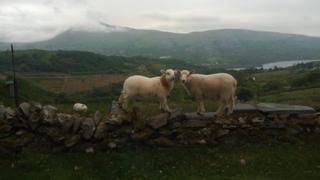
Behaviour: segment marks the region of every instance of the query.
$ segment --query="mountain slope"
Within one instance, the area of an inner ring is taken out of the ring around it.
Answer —
[[[51,50],[63,49],[64,50],[74,50],[89,51],[107,55],[132,56],[144,56],[156,58],[163,57],[170,57],[203,64],[209,64],[222,67],[243,66],[254,66],[269,62],[286,60],[307,59],[315,59],[320,58],[320,38],[300,35],[287,34],[270,32],[230,29],[181,34],[150,30],[138,30],[129,28],[124,31],[113,31],[109,32],[101,31],[96,31],[92,32],[75,30],[69,30],[60,34],[53,38],[45,41],[30,43],[16,43],[17,49],[26,49],[35,48]],[[3,43],[0,48],[4,49]]]

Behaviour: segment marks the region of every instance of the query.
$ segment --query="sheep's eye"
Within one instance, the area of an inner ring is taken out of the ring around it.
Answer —
[[[170,75],[170,73],[168,72],[166,72],[166,75]]]

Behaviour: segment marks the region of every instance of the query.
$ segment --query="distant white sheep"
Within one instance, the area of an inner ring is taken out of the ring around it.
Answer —
[[[189,94],[195,98],[198,103],[198,107],[197,112],[200,114],[205,112],[204,101],[206,99],[215,100],[221,103],[217,111],[217,115],[223,115],[227,105],[229,106],[228,110],[228,114],[232,114],[235,103],[235,93],[237,85],[237,81],[232,75],[225,73],[220,73],[207,75],[199,74],[194,74],[190,71],[186,70],[183,70],[179,73],[181,74],[180,78],[185,87]]]
[[[75,103],[73,107],[73,110],[76,112],[80,112],[84,113],[87,112],[88,108],[87,105],[80,103]]]
[[[160,104],[160,109],[169,112],[171,111],[167,103],[167,97],[174,86],[174,83],[177,73],[178,72],[171,69],[166,69],[168,70],[161,70],[161,76],[149,78],[149,77],[142,76],[138,75],[134,75],[127,78],[124,82],[122,91],[118,101],[120,106],[127,111],[128,101],[130,98],[139,96],[140,97],[150,97],[155,96],[159,98]]]

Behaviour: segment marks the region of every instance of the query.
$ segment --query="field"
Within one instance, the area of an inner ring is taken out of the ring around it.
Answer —
[[[27,180],[40,179],[319,179],[320,175],[320,144],[318,140],[306,143],[286,144],[248,144],[239,146],[221,145],[214,147],[167,148],[154,148],[140,147],[136,149],[126,149],[121,151],[101,152],[92,155],[83,153],[58,153],[54,154],[40,153],[34,153],[31,151],[27,151],[14,157],[8,157],[0,159],[0,165],[1,179],[7,180],[23,179]]]
[[[302,104],[311,106],[317,109],[320,109],[320,88],[311,88],[309,89],[297,90],[285,92],[278,93],[269,95],[263,96],[257,98],[256,101],[261,102],[275,102],[293,104]]]
[[[53,92],[63,92],[69,94],[91,90],[91,89],[108,85],[112,83],[116,83],[122,81],[128,76],[123,74],[115,75],[117,74],[102,74],[80,75],[58,74],[60,73],[53,74],[47,73],[45,74],[18,74],[22,77],[33,82],[39,86]]]
[[[235,146],[220,144],[214,147],[201,146],[197,147],[154,148],[142,146],[118,151],[102,151],[92,154],[68,152],[50,153],[46,151],[36,151],[32,149],[27,149],[13,157],[0,157],[0,179],[109,179],[320,179],[320,143],[317,137],[312,138],[289,144],[266,143],[246,144]],[[117,99],[121,91],[123,81],[130,73],[149,75],[158,75],[160,67],[152,61],[147,60],[137,67],[138,59],[128,59],[122,62],[121,66],[126,67],[123,72],[121,68],[110,69],[108,64],[114,57],[109,57],[105,60],[96,56],[96,61],[107,65],[102,68],[103,73],[94,73],[95,68],[94,63],[84,69],[77,66],[80,55],[71,62],[64,61],[61,72],[30,72],[18,73],[18,82],[20,101],[37,101],[43,104],[51,104],[57,106],[60,112],[73,113],[72,106],[75,102],[82,102],[88,105],[89,109],[87,115],[92,115],[97,109],[105,115],[109,112],[111,101]],[[258,70],[252,69],[237,72],[233,71],[228,72],[235,76],[239,83],[237,94],[238,99],[246,103],[269,102],[308,105],[320,111],[320,69],[309,69],[305,67],[293,67],[293,68],[270,70]],[[186,112],[196,111],[196,104],[193,98],[189,97],[183,88],[181,83],[177,80],[175,87],[169,97],[169,105],[172,109],[181,108]],[[160,113],[159,104],[155,98],[131,101],[130,107],[134,106],[143,111],[143,115],[147,117]],[[11,78],[2,72],[0,76],[0,103],[13,106],[13,100],[6,96],[5,80]],[[207,111],[215,111],[218,103],[207,101],[206,106]],[[35,62],[26,66],[20,66],[21,70],[38,70]],[[41,67],[51,68],[45,60]],[[209,72],[227,72],[229,71],[216,69]],[[72,74],[68,72],[70,65],[74,66]],[[200,69],[196,72],[208,72],[208,69]],[[173,62],[173,66],[180,63]],[[44,51],[43,56],[47,55]]]

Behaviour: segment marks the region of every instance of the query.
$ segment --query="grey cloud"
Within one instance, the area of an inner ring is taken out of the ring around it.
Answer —
[[[190,15],[176,16],[161,14],[145,14],[140,17],[149,19],[153,20],[166,21],[171,21],[184,22],[188,23],[189,22],[193,22],[195,21],[200,22],[215,21],[219,21],[221,18],[214,16],[208,16]]]
[[[141,0],[137,1],[127,0],[94,0],[96,1],[85,0],[0,0],[0,41],[33,41],[47,39],[52,37],[58,33],[70,28],[79,27],[83,28],[91,26],[92,30],[101,28],[99,22],[136,28],[156,29],[165,31],[182,32],[199,31],[203,30],[227,28],[237,28],[285,32],[320,36],[320,0],[245,0],[241,1],[237,0],[160,0]]]

